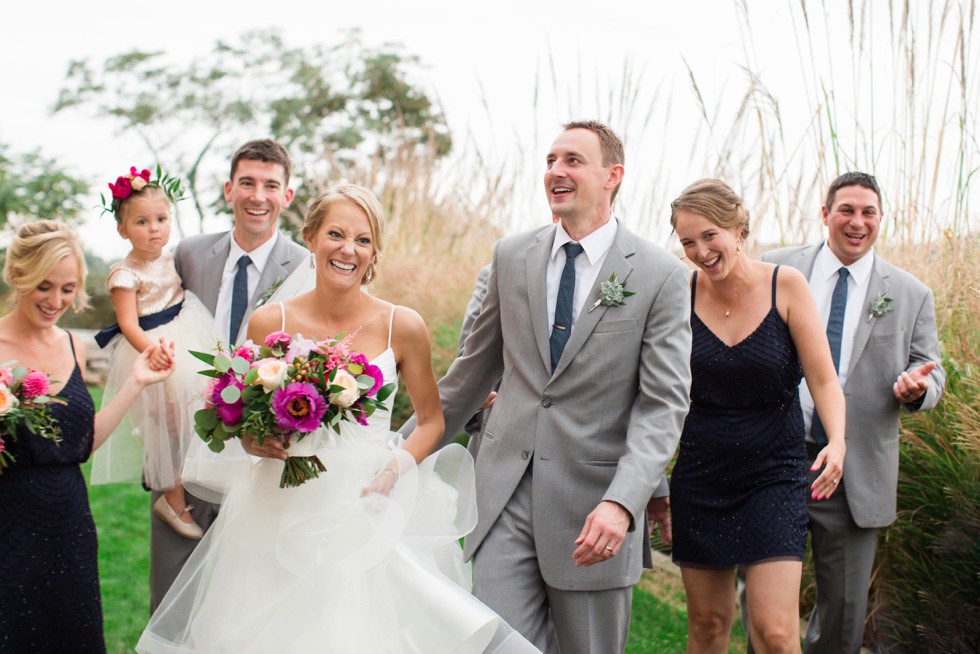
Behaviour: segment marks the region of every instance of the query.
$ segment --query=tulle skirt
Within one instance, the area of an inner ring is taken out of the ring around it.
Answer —
[[[167,490],[180,483],[181,468],[189,443],[197,437],[193,428],[193,414],[202,404],[202,397],[209,379],[197,373],[207,366],[189,354],[188,350],[211,352],[215,346],[215,328],[211,314],[193,293],[185,292],[184,303],[179,314],[170,322],[146,332],[155,343],[160,337],[175,344],[176,358],[174,373],[165,381],[144,388],[109,439],[93,456],[91,484],[144,481],[153,490]],[[122,335],[117,335],[109,344],[112,363],[103,394],[102,406],[106,405],[116,394],[129,375],[139,354]]]
[[[318,454],[328,471],[297,488],[278,488],[283,462],[266,458],[252,466],[244,481],[230,487],[219,516],[178,577],[137,644],[137,651],[145,654],[208,653],[293,653],[484,652],[496,631],[507,634],[497,652],[538,652],[469,592],[470,569],[463,561],[459,540],[474,527],[476,518],[473,461],[460,445],[449,446],[416,465],[407,453],[384,446],[388,433],[368,439],[346,428],[343,436],[320,431]],[[363,489],[394,457],[401,473],[390,495],[361,495]]]

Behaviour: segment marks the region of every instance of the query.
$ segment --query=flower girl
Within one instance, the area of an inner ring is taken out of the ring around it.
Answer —
[[[196,540],[204,534],[189,513],[193,507],[186,504],[180,473],[188,443],[194,437],[193,418],[206,380],[196,373],[200,366],[187,352],[212,346],[213,318],[194,294],[184,291],[171,253],[164,251],[170,237],[172,204],[181,198],[180,180],[163,175],[158,166],[154,180],[149,170],[137,171],[136,167],[109,186],[113,197],[104,210],[114,214],[120,236],[131,242],[132,250],[122,261],[111,266],[107,282],[118,324],[101,331],[96,338],[102,348],[111,342],[111,367],[104,392],[103,405],[119,391],[138,355],[161,338],[176,343],[176,372],[164,383],[148,387],[134,403],[127,416],[93,460],[92,483],[138,481],[141,472],[144,485],[162,493],[153,504],[153,513],[182,536]]]

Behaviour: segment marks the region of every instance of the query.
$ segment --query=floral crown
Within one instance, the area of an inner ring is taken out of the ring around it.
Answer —
[[[114,214],[117,220],[119,219],[118,211],[122,202],[131,196],[147,187],[161,189],[172,205],[185,198],[180,178],[164,174],[158,164],[155,171],[155,178],[151,179],[151,172],[147,169],[138,171],[136,167],[132,166],[128,175],[119,176],[115,183],[108,183],[111,194],[111,201],[107,203],[105,195],[100,194],[103,214],[107,212]]]

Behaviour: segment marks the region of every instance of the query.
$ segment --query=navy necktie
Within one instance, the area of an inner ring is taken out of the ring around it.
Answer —
[[[249,255],[242,255],[237,262],[237,271],[234,278],[233,283],[229,333],[229,346],[235,344],[248,302],[248,274],[247,269],[251,262]]]
[[[575,291],[575,258],[585,250],[579,243],[568,242],[563,246],[566,256],[566,260],[560,280],[555,308],[555,315],[550,340],[551,368],[553,373],[556,368],[569,338],[572,326],[573,306]]]
[[[846,267],[841,267],[838,272],[839,277],[833,291],[829,318],[827,325],[827,335],[835,370],[839,373],[844,318],[846,309],[848,289],[848,281],[849,273]],[[826,445],[829,441],[815,408],[811,425],[811,437],[816,444],[822,446]]]

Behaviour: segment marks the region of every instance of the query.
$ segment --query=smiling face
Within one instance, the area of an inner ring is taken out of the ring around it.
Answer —
[[[351,201],[335,201],[329,208],[312,242],[307,243],[316,258],[318,273],[318,280],[334,285],[345,287],[361,285],[369,265],[375,261],[376,255],[369,219],[365,211]]]
[[[116,228],[122,237],[131,241],[134,253],[139,257],[145,259],[154,259],[158,257],[169,240],[171,228],[170,203],[165,194],[160,189],[146,189],[126,200],[120,211],[120,221]]]
[[[702,215],[685,210],[676,210],[675,215],[675,229],[685,253],[686,257],[713,279],[724,279],[736,264],[737,260],[740,229],[720,227]]]
[[[37,328],[51,328],[74,302],[79,284],[79,263],[73,254],[59,260],[36,288],[18,297],[17,310],[23,313],[27,320]]]
[[[545,190],[552,213],[562,219],[576,223],[610,215],[612,194],[622,178],[624,169],[621,164],[603,165],[600,139],[596,133],[584,128],[573,128],[562,132],[554,142],[546,158],[547,169],[544,178]]]
[[[233,179],[225,183],[224,192],[225,201],[231,204],[234,217],[234,236],[239,245],[245,250],[250,252],[273,236],[277,228],[280,212],[289,206],[293,197],[293,192],[287,185],[285,169],[282,164],[243,159],[238,162]]]
[[[868,253],[876,241],[880,227],[881,211],[877,194],[873,190],[857,185],[841,187],[834,196],[832,208],[822,207],[823,222],[828,228],[828,245],[831,250],[844,265],[850,265]]]

